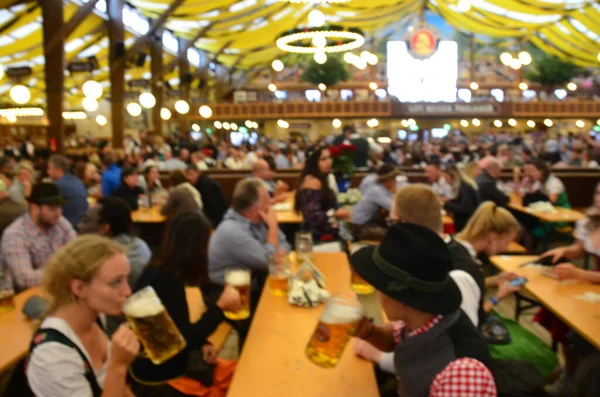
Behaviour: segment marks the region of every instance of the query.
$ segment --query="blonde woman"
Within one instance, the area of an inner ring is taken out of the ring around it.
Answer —
[[[56,253],[46,265],[43,282],[52,302],[49,313],[34,336],[27,367],[27,378],[33,393],[38,397],[88,396],[99,397],[133,397],[126,384],[126,376],[129,365],[137,357],[140,347],[135,335],[127,326],[120,327],[109,340],[97,319],[102,315],[120,315],[124,303],[131,292],[127,279],[130,271],[129,263],[121,246],[108,239],[94,235],[84,235],[73,240]]]
[[[16,176],[8,192],[9,197],[14,201],[20,203],[25,203],[27,198],[31,193],[32,186],[35,180],[34,167],[30,161],[24,160],[17,165],[16,172]]]

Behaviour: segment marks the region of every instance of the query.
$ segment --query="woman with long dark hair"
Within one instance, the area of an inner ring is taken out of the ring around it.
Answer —
[[[215,305],[209,305],[198,322],[190,323],[190,311],[186,297],[185,286],[202,286],[208,282],[208,260],[207,255],[208,243],[211,233],[211,224],[203,215],[195,211],[179,213],[169,223],[160,250],[143,272],[138,281],[136,291],[151,285],[188,344],[186,348],[162,364],[156,365],[146,358],[138,358],[131,367],[131,374],[135,380],[134,391],[139,396],[176,396],[197,395],[212,388],[210,396],[224,396],[229,385],[235,368],[235,362],[226,362],[216,359],[216,351],[206,340],[225,318],[223,312],[227,310],[236,311],[240,305],[240,295],[234,288],[225,288]],[[191,377],[190,367],[214,366],[214,373],[208,377],[214,379],[212,387],[206,386],[196,377]]]
[[[329,149],[323,146],[310,149],[307,153],[307,158],[298,183],[295,200],[295,210],[303,213],[303,221],[301,229],[312,232],[315,243],[335,240],[338,236],[338,228],[334,219],[347,219],[352,214],[346,209],[337,207],[337,199],[328,182],[328,176],[331,171],[332,163]]]

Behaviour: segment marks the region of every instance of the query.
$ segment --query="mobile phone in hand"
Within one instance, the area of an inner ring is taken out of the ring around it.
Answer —
[[[513,287],[518,287],[522,286],[528,282],[526,281],[528,281],[526,277],[520,277],[510,281],[509,284]]]

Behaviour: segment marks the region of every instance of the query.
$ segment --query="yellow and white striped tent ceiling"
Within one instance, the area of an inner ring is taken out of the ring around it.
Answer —
[[[354,0],[335,4],[295,3],[278,0],[185,0],[169,16],[165,27],[177,36],[190,40],[204,29],[205,35],[195,42],[196,49],[207,52],[211,58],[218,53],[218,62],[228,67],[244,70],[254,70],[267,65],[282,54],[273,44],[280,33],[306,23],[308,13],[317,6],[331,23],[362,29],[366,34],[376,38],[386,29],[400,29],[409,22],[416,20],[423,6],[439,14],[457,30],[484,36],[506,38],[508,43],[516,41],[530,42],[546,52],[587,67],[600,66],[600,3],[593,0]],[[44,88],[41,9],[36,2],[23,2],[19,0],[0,0],[0,65],[6,67],[24,65],[32,66],[35,74],[26,82],[32,89],[33,101],[43,104]],[[94,79],[105,85],[105,92],[109,90],[108,49],[106,31],[106,2],[101,0],[96,5],[95,13],[87,17],[66,41],[66,58],[71,60],[86,56],[96,55],[101,68],[94,72]],[[136,37],[148,30],[148,18],[155,19],[169,7],[173,0],[129,0],[124,20],[128,28],[126,46],[131,45]],[[90,76],[66,76],[69,104],[74,106],[81,101],[81,83]],[[65,0],[65,22],[87,0]],[[144,66],[128,70],[128,78],[141,78],[149,74],[149,61]],[[0,83],[0,102],[9,102],[8,91],[11,85],[5,78]],[[171,60],[175,49],[166,47],[165,64]],[[176,70],[166,75],[164,79],[178,83]],[[471,6],[464,12],[465,1]]]

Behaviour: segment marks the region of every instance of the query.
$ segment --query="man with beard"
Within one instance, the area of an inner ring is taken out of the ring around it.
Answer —
[[[9,271],[13,279],[15,289],[19,291],[40,284],[44,265],[52,255],[68,242],[77,236],[71,224],[62,215],[62,207],[68,200],[61,195],[57,186],[53,183],[40,182],[34,185],[30,194],[27,198],[29,210],[17,219],[5,230],[0,244],[1,260],[1,266]]]

